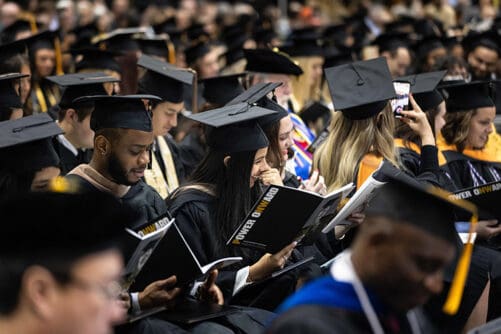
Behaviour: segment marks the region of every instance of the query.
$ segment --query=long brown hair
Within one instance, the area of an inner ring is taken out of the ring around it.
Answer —
[[[414,143],[421,147],[421,139],[419,135],[409,127],[409,125],[403,122],[398,121],[395,128],[395,138],[399,138],[403,140],[406,146],[410,145],[410,143]],[[436,139],[435,126],[434,127],[436,117],[440,111],[440,107],[438,106],[424,112],[430,125],[434,136]]]
[[[279,145],[279,140],[278,140],[280,128],[280,120],[271,124],[263,129],[268,139],[269,143],[268,152],[266,158],[269,165],[273,168],[278,169],[280,173],[282,173],[286,163],[282,161],[282,157],[281,152]]]
[[[468,136],[471,119],[476,113],[476,109],[472,109],[472,110],[456,112],[446,112],[445,119],[446,123],[442,129],[441,132],[447,144],[451,145],[455,145],[458,152],[462,152],[466,147],[466,141]]]
[[[328,191],[332,191],[346,184],[354,181],[354,173],[361,159],[368,153],[373,153],[384,158],[392,163],[396,166],[400,166],[395,150],[393,136],[395,125],[394,117],[388,103],[385,108],[376,116],[370,118],[359,120],[352,120],[347,118],[340,112],[335,113],[331,122],[330,129],[330,133],[326,141],[316,151],[314,157],[314,168],[319,169],[320,173],[324,176]]]

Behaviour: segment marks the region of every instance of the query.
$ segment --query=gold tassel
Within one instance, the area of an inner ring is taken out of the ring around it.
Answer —
[[[175,47],[173,43],[169,40],[167,40],[166,43],[168,51],[168,62],[171,64],[175,64],[176,62],[176,58]]]
[[[56,74],[58,75],[62,75],[64,74],[62,60],[61,44],[59,38],[56,36],[54,39],[54,45],[56,57]]]
[[[445,304],[444,302],[443,311],[448,314],[452,315],[456,314],[459,308],[463,294],[469,269],[474,243],[473,236],[475,232],[478,219],[476,212],[472,217],[468,237],[467,243],[464,245],[462,253],[457,265],[450,289]]]

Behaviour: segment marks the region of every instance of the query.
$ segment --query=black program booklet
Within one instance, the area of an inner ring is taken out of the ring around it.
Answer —
[[[479,211],[479,220],[490,219],[496,219],[501,223],[501,182],[499,181],[465,189],[456,192],[451,196],[454,198],[466,200],[471,202],[477,206]],[[458,220],[468,221],[471,218],[463,216],[458,212]]]

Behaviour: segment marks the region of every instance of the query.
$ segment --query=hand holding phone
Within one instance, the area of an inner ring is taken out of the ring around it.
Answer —
[[[410,86],[409,82],[398,81],[394,81],[393,83],[397,96],[397,98],[390,101],[393,113],[396,118],[402,118],[401,110],[408,110],[409,100]]]

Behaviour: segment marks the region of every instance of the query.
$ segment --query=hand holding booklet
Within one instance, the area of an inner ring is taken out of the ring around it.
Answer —
[[[329,217],[336,212],[339,202],[351,192],[354,187],[353,184],[349,184],[325,196],[298,189],[272,185],[267,188],[255,204],[246,217],[227,242],[228,245],[248,247],[274,254],[295,240],[303,244],[312,244],[326,223],[324,217]]]

